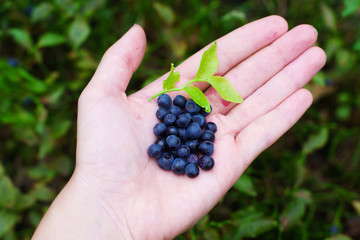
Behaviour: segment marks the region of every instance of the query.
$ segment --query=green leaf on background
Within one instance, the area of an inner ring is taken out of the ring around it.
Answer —
[[[56,172],[44,164],[40,164],[27,170],[26,172],[29,177],[34,180],[42,180],[49,181],[53,179],[56,175]]]
[[[360,216],[360,201],[358,200],[354,200],[353,202],[352,200],[352,205],[356,211],[359,216]]]
[[[243,174],[237,181],[234,185],[233,187],[237,190],[248,195],[253,197],[257,196],[257,191],[256,193],[255,187],[251,179],[248,175]]]
[[[326,143],[328,141],[329,135],[329,131],[327,127],[324,127],[320,129],[319,132],[312,134],[305,142],[303,146],[303,152],[307,154],[309,154],[313,152],[318,149],[322,148]]]
[[[64,120],[64,121],[56,123],[51,130],[51,135],[53,139],[56,139],[65,135],[68,131],[71,126],[72,122],[69,120]]]
[[[9,30],[9,34],[13,37],[16,43],[17,43],[26,49],[31,49],[33,45],[32,40],[30,35],[27,31],[20,29],[14,28]]]
[[[326,87],[326,75],[321,71],[320,71],[312,78],[312,82],[313,81],[320,86],[324,87],[325,85]]]
[[[65,37],[59,34],[51,32],[48,32],[41,36],[38,42],[37,41],[37,45],[39,48],[44,47],[51,47],[59,45],[65,42],[66,41]]]
[[[26,85],[29,91],[36,93],[44,93],[47,89],[46,83],[36,78],[29,73],[25,70],[21,68],[18,68],[17,71],[18,75],[22,77],[27,83]]]
[[[168,6],[162,3],[156,2],[153,5],[153,6],[157,13],[163,21],[167,23],[168,25],[172,25],[174,23],[175,19],[175,15],[172,9]]]
[[[0,211],[0,238],[6,233],[10,231],[13,227],[18,219],[17,215],[13,213],[7,211],[3,209],[1,210]]]
[[[240,95],[239,95],[235,89],[227,79],[223,77],[219,76],[211,76],[205,81],[211,84],[217,91],[223,99],[230,102],[239,103],[243,102],[243,100]]]
[[[324,3],[321,4],[321,9],[324,21],[324,23],[330,30],[335,31],[336,31],[337,27],[337,23],[336,16],[334,12],[329,6]]]
[[[352,238],[344,234],[338,234],[329,238],[326,238],[326,240],[352,240]]]
[[[347,17],[353,14],[358,10],[360,9],[360,0],[344,0],[344,8],[341,14],[343,17]]]
[[[53,190],[45,186],[36,186],[30,193],[32,196],[41,201],[50,201],[54,199],[55,198],[55,194]]]
[[[6,176],[4,176],[0,178],[0,208],[9,208],[13,207],[14,204],[16,199],[17,189],[13,184],[11,180],[11,179]]]
[[[165,90],[175,88],[175,83],[179,81],[180,77],[180,73],[178,72],[174,72],[174,64],[171,64],[171,68],[169,76],[163,82],[163,89]]]
[[[48,137],[44,138],[41,142],[38,153],[38,157],[41,159],[45,157],[47,153],[48,154],[53,149],[54,145],[54,139],[51,139],[49,135]]]
[[[358,38],[354,44],[353,47],[353,49],[360,52],[360,38]]]
[[[53,6],[49,3],[45,2],[36,6],[33,11],[31,15],[31,21],[35,23],[42,20],[46,19],[51,14],[53,10]]]
[[[84,19],[78,18],[74,20],[70,26],[68,33],[68,37],[73,48],[77,49],[81,44],[85,42],[88,37],[89,37],[91,30],[88,24]]]
[[[1,162],[0,163],[0,180],[2,178],[5,172],[4,166],[3,166]]]
[[[13,209],[17,211],[21,211],[27,209],[28,209],[35,204],[36,200],[35,197],[29,194],[22,194],[19,190],[16,199],[16,201],[14,205]]]
[[[231,216],[233,220],[237,227],[236,235],[231,238],[234,239],[241,239],[245,237],[249,237],[252,238],[256,237],[261,234],[272,229],[276,226],[276,221],[269,217],[264,216],[264,214],[256,209],[255,209],[254,205],[236,212]]]
[[[305,213],[306,207],[311,201],[311,195],[310,191],[304,189],[300,189],[293,194],[293,198],[286,206],[280,215],[280,222],[282,229],[282,230],[286,230],[292,226],[303,217]]]
[[[200,106],[204,108],[206,112],[210,112],[211,110],[210,105],[206,97],[202,91],[196,87],[192,86],[187,86],[184,90],[185,92],[189,94],[189,95],[194,101],[195,102]]]
[[[210,46],[210,48],[205,51],[202,56],[199,68],[197,73],[194,78],[195,79],[207,79],[213,76],[216,72],[218,66],[217,49],[217,44],[215,41],[214,44]]]

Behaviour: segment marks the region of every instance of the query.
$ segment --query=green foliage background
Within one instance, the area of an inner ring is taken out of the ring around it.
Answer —
[[[288,20],[290,28],[303,23],[312,24],[319,32],[319,45],[325,49],[328,57],[326,66],[306,87],[312,91],[315,101],[311,108],[295,127],[258,158],[216,207],[195,226],[177,239],[343,239],[360,239],[360,126],[360,70],[359,66],[360,38],[360,0],[250,0],[246,1],[194,0],[141,1],[129,0],[122,1],[98,0],[81,1],[61,0],[40,1],[14,0],[0,3],[0,232],[0,239],[29,239],[48,206],[70,177],[74,166],[75,154],[77,98],[91,77],[105,50],[135,23],[142,25],[146,31],[148,43],[145,58],[130,84],[128,92],[134,92],[168,71],[171,61],[176,65],[213,40],[246,23],[271,14],[279,14]]]

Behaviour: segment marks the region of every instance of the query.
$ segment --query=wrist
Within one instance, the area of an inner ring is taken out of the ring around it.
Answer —
[[[106,199],[94,190],[84,181],[74,173],[73,176],[51,205],[38,227],[32,239],[133,239],[125,217],[120,213],[112,210],[109,204],[107,204]]]

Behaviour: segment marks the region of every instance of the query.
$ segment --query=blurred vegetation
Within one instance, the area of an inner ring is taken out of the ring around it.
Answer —
[[[246,23],[271,14],[281,15],[288,20],[290,28],[303,23],[313,24],[319,33],[318,45],[324,48],[328,57],[326,66],[306,87],[312,91],[315,101],[311,108],[295,127],[259,157],[215,208],[194,227],[177,239],[360,239],[360,231],[360,70],[359,66],[360,50],[360,0],[301,0],[275,0],[209,1],[191,0],[143,1],[127,0],[119,2],[107,0],[74,1],[68,0],[34,1],[26,0],[13,0],[0,3],[0,171],[0,239],[29,239],[51,202],[69,178],[73,170],[75,155],[77,98],[91,77],[104,51],[135,23],[142,25],[146,31],[148,42],[145,58],[130,85],[128,92],[134,92],[168,71],[171,62],[177,64],[211,41]]]

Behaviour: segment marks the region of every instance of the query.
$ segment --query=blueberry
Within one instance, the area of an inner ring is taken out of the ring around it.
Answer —
[[[180,148],[179,147],[181,144],[181,140],[175,135],[170,135],[166,138],[166,142],[169,148],[174,149]]]
[[[206,117],[207,116],[212,112],[212,108],[210,105],[210,112],[206,112],[204,108],[201,108],[200,113],[201,114]]]
[[[156,144],[160,145],[162,151],[166,150],[166,148],[167,148],[165,139],[158,139],[160,140],[156,141]]]
[[[163,107],[164,108],[169,109],[172,103],[172,100],[170,96],[166,94],[162,94],[158,97],[157,102],[159,107]]]
[[[19,60],[16,58],[11,58],[7,59],[8,66],[9,65],[13,67],[18,67],[19,65]]]
[[[185,169],[187,165],[187,162],[181,158],[176,158],[173,163],[171,167],[171,169],[174,173],[178,175],[183,174],[185,173]]]
[[[156,116],[159,120],[163,121],[165,116],[170,112],[166,109],[161,107],[156,111]]]
[[[192,116],[193,122],[198,123],[201,128],[205,127],[206,121],[205,117],[201,114],[194,114],[196,115]]]
[[[175,124],[177,119],[177,118],[174,114],[170,113],[168,114],[164,117],[164,122],[167,126],[171,126]]]
[[[211,170],[213,167],[215,163],[213,158],[211,156],[207,156],[205,155],[200,158],[199,163],[200,167],[204,170]]]
[[[188,138],[191,139],[199,139],[202,133],[201,127],[200,127],[198,123],[191,123],[186,129],[186,133]]]
[[[215,133],[217,131],[217,127],[215,123],[211,122],[208,122],[205,127],[206,130],[209,130]]]
[[[198,113],[201,109],[202,108],[191,99],[190,99],[186,102],[185,107],[186,111],[192,114]]]
[[[148,155],[153,158],[158,159],[161,155],[162,151],[162,147],[158,144],[153,144],[149,146],[148,151]]]
[[[198,152],[199,142],[198,140],[188,140],[184,143],[188,146],[189,146],[191,154],[192,153],[196,153]]]
[[[178,149],[177,152],[177,156],[181,158],[187,158],[190,154],[190,150],[189,146],[185,145],[181,145]]]
[[[180,115],[179,115],[177,120],[176,121],[176,125],[181,128],[183,128],[187,127],[191,120],[191,115],[189,114],[182,114]]]
[[[167,128],[166,124],[162,123],[158,123],[154,126],[153,130],[154,134],[159,137],[164,136],[166,136]]]
[[[211,155],[213,154],[214,150],[214,144],[212,142],[208,141],[203,141],[205,142],[200,143],[199,148],[198,148],[200,153],[204,155],[212,156]]]
[[[215,138],[215,134],[211,131],[210,130],[206,130],[202,133],[201,138],[201,140],[204,141],[209,141],[214,142]]]
[[[189,163],[196,164],[196,166],[199,162],[199,157],[195,154],[190,154],[187,159],[188,163],[191,164]]]
[[[186,103],[186,99],[185,97],[181,95],[177,95],[174,99],[173,104],[181,108],[184,108]]]
[[[169,126],[167,131],[169,135],[179,135],[179,132],[177,127],[173,126]]]
[[[162,169],[166,170],[170,170],[173,162],[174,160],[173,156],[169,153],[164,153],[158,160],[158,164]]]
[[[181,140],[186,141],[188,137],[187,136],[186,129],[184,128],[178,128],[178,136],[179,136]]]
[[[178,116],[183,113],[182,109],[179,107],[175,105],[174,105],[170,107],[169,111],[176,116]]]
[[[188,164],[185,169],[185,173],[188,177],[193,178],[197,177],[199,174],[199,167],[198,169],[197,165],[193,164]]]

